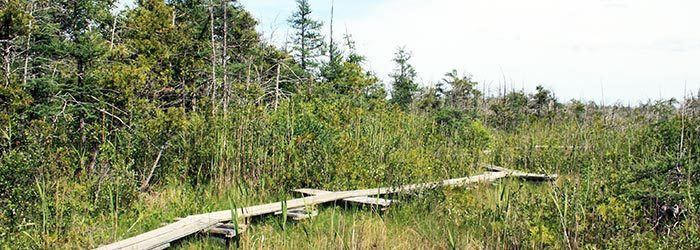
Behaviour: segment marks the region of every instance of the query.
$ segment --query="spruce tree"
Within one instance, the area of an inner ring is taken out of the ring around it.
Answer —
[[[323,48],[324,46],[323,37],[320,30],[323,22],[312,19],[311,15],[312,11],[310,6],[307,0],[297,0],[297,9],[289,19],[290,26],[294,29],[292,53],[297,60],[303,70],[314,74],[317,69],[319,64],[318,58],[323,55]]]
[[[455,69],[445,74],[441,84],[449,85],[449,90],[441,89],[442,94],[446,97],[447,104],[453,108],[463,111],[470,109],[475,112],[478,104],[478,100],[482,94],[476,87],[478,83],[474,81],[470,75],[460,75]]]
[[[355,48],[354,42],[348,33],[345,37],[346,43],[345,45],[348,52],[348,56],[343,56],[342,54],[333,57],[329,64],[336,74],[332,82],[334,90],[338,93],[342,94],[358,96],[365,95],[365,96],[376,95],[374,85],[378,85],[379,80],[373,73],[366,70],[361,66],[364,61],[364,57],[358,54]]]
[[[13,62],[16,60],[21,49],[18,40],[28,32],[28,27],[29,17],[25,10],[26,7],[24,3],[18,0],[10,0],[0,6],[0,14],[0,43],[2,58],[3,85],[7,88],[10,84],[11,80]]]
[[[343,65],[343,53],[341,49],[339,49],[338,44],[334,40],[334,1],[331,7],[330,32],[330,39],[328,53],[329,60],[326,62],[321,70],[322,77],[329,83],[335,84],[342,70]]]
[[[403,47],[399,47],[396,53],[393,60],[396,66],[393,72],[389,75],[392,79],[392,102],[398,105],[406,111],[413,100],[413,93],[418,90],[418,86],[415,80],[417,74],[413,66],[409,62],[412,56],[410,52]]]
[[[328,62],[324,63],[324,64],[321,70],[321,74],[323,78],[327,82],[332,83],[336,82],[342,70],[344,57],[342,52],[334,42],[332,42],[332,46],[329,47],[329,58]]]
[[[356,43],[352,37],[352,35],[346,33],[344,37],[346,47],[347,47],[348,52],[347,61],[351,63],[360,64],[365,61],[366,58],[357,52]]]

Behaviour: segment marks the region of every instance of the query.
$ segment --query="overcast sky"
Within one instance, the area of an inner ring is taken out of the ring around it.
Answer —
[[[604,96],[606,103],[616,102],[636,104],[649,99],[668,98],[683,98],[684,92],[695,93],[700,89],[700,1],[694,0],[429,0],[335,0],[336,37],[340,39],[346,30],[354,36],[360,53],[368,57],[367,67],[385,80],[393,67],[390,59],[398,46],[406,46],[414,55],[412,62],[416,68],[423,83],[432,84],[440,80],[445,72],[454,69],[471,74],[478,81],[492,90],[506,84],[508,88],[532,90],[539,84],[554,90],[560,100],[578,99],[600,101]],[[286,21],[295,8],[295,0],[240,0],[260,22],[259,31],[276,43],[281,45],[289,34]],[[329,24],[331,0],[309,0],[316,18]]]

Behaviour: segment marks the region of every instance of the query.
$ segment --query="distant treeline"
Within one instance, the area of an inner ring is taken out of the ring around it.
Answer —
[[[0,197],[2,237],[24,237],[19,233],[27,222],[46,219],[46,210],[55,215],[67,211],[98,213],[112,209],[110,202],[117,198],[127,210],[130,202],[157,185],[174,184],[227,186],[233,184],[265,185],[263,180],[290,187],[303,187],[329,183],[354,187],[387,181],[399,183],[406,178],[426,178],[454,173],[457,165],[441,171],[392,168],[368,170],[373,172],[353,173],[354,165],[348,164],[346,169],[332,167],[343,154],[366,158],[366,164],[396,160],[392,166],[400,166],[399,159],[412,159],[410,151],[400,157],[358,144],[352,154],[344,151],[354,143],[342,144],[348,138],[383,143],[381,149],[411,145],[411,140],[424,142],[436,151],[443,148],[437,141],[450,141],[465,148],[484,149],[488,136],[484,126],[508,132],[533,122],[566,120],[669,119],[678,114],[680,105],[685,115],[697,116],[700,109],[699,97],[691,97],[686,100],[662,100],[635,107],[608,106],[572,101],[563,104],[547,89],[538,87],[531,93],[514,90],[487,97],[468,74],[446,70],[445,78],[435,87],[420,87],[408,49],[398,48],[394,58],[395,70],[389,75],[391,91],[364,65],[364,58],[356,49],[350,33],[338,41],[322,36],[323,22],[311,18],[311,8],[306,0],[299,0],[288,21],[292,30],[289,43],[281,48],[264,41],[255,29],[258,21],[236,1],[202,0],[137,0],[134,7],[115,13],[115,0],[7,0],[0,3],[0,46],[3,50],[0,90]],[[60,187],[69,187],[76,202],[60,211],[58,203],[36,201],[59,193]],[[369,182],[343,181],[333,178],[342,175],[365,176]],[[384,136],[385,129],[393,129],[392,138],[363,138],[364,135]],[[69,225],[68,221],[44,222],[44,233],[48,224]],[[475,162],[478,156],[470,154],[469,159]]]

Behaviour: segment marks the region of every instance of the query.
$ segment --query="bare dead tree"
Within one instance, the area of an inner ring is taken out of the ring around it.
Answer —
[[[10,83],[11,63],[11,50],[13,46],[11,44],[11,40],[9,39],[2,39],[0,42],[3,43],[3,59],[5,86],[6,87],[8,87]]]
[[[113,20],[110,39],[110,52],[113,49],[114,45],[115,34],[116,30],[117,20],[118,19],[116,15],[115,17],[114,15]]]
[[[334,43],[334,29],[333,31],[334,25],[334,1],[332,1],[331,4],[331,8],[330,27],[330,33],[329,56],[330,62],[334,62],[335,56],[334,52],[333,54],[335,44]]]
[[[223,16],[223,28],[222,65],[223,73],[222,77],[223,105],[224,115],[226,115],[228,108],[228,101],[229,95],[227,74],[228,76],[227,67],[228,55],[227,50],[228,28],[228,9],[227,0],[222,0]]]
[[[28,77],[28,70],[29,62],[31,59],[30,47],[31,47],[32,32],[34,21],[33,15],[34,13],[34,3],[33,0],[30,4],[29,9],[29,17],[28,29],[25,48],[26,52],[25,51],[25,56],[23,68],[23,84],[26,85]]]
[[[229,85],[228,80],[227,61],[229,60],[228,51],[228,9],[229,5],[227,0],[222,0],[223,14],[223,33],[222,64],[223,74],[222,79],[223,99],[223,107],[225,115],[228,111],[228,107],[230,102],[231,94],[231,89]],[[232,2],[234,3],[237,1],[233,0]]]
[[[216,54],[216,50],[214,22],[214,13],[213,0],[210,0],[209,8],[210,20],[210,25],[211,47],[212,51],[211,60],[211,87],[210,92],[211,90],[211,95],[212,113],[216,113],[216,87],[217,89],[216,82],[216,63],[217,59]]]
[[[158,166],[164,150],[167,148],[168,144],[167,140],[160,148],[157,156],[153,163],[148,175],[143,179],[141,184],[140,189],[143,192],[147,190],[148,190],[150,183],[151,180],[157,167]]]
[[[279,62],[278,63],[276,69],[276,73],[275,90],[274,109],[277,110],[279,104],[280,94],[281,94],[279,85],[280,83],[280,68],[281,66]]]

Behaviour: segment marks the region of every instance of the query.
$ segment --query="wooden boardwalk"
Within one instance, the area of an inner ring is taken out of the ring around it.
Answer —
[[[303,208],[307,206],[358,197],[374,196],[433,188],[445,186],[461,186],[483,182],[491,182],[509,176],[523,177],[531,179],[549,180],[557,176],[528,174],[503,168],[491,168],[491,172],[486,172],[479,175],[468,177],[445,180],[438,182],[415,184],[396,187],[391,187],[335,192],[319,192],[315,195],[302,198],[287,200],[286,205],[287,209]],[[192,215],[171,224],[124,240],[100,247],[97,249],[163,249],[168,247],[172,242],[215,226],[220,223],[233,221],[233,214],[231,210],[226,210],[204,214]],[[283,201],[237,209],[235,213],[239,219],[269,214],[282,211]]]

